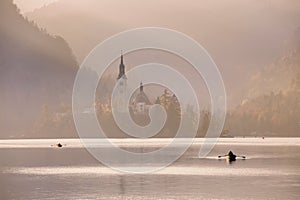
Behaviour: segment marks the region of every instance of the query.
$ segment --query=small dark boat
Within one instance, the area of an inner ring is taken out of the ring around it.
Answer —
[[[57,146],[58,147],[60,148],[64,146],[60,143],[58,143]]]
[[[231,162],[236,161],[237,156],[238,157],[244,159],[247,157],[243,156],[239,156],[235,155],[232,151],[228,151],[230,152],[226,155],[220,156],[217,157],[220,158],[225,157],[226,161]]]
[[[231,152],[233,151],[229,151],[228,155],[226,155],[226,160],[230,162],[235,161],[236,161],[236,157],[238,157],[236,155]]]

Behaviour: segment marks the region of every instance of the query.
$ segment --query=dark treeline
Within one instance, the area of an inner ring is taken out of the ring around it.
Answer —
[[[276,94],[272,93],[268,95],[263,95],[245,102],[233,110],[228,112],[225,125],[222,136],[298,136],[300,127],[299,121],[300,117],[300,74],[292,82],[289,88],[284,92],[280,92]],[[45,106],[44,114],[37,123],[37,133],[45,133],[45,137],[51,135],[55,137],[67,136],[72,137],[77,137],[73,120],[71,106],[65,106],[62,113],[51,113]],[[178,128],[181,118],[181,107],[176,97],[171,93],[164,92],[158,97],[160,105],[165,108],[168,117],[164,127],[156,137],[174,137]],[[98,98],[95,102],[95,106],[99,122],[108,137],[117,138],[129,137],[118,128],[113,118],[110,101],[103,98]],[[211,114],[209,110],[202,110],[200,114],[200,124],[198,126],[197,137],[204,137],[210,122]],[[183,110],[182,114],[187,116],[189,120],[183,123],[186,127],[196,126],[195,121],[195,116],[199,114],[195,113],[192,106],[188,106]],[[147,125],[150,121],[149,117],[141,120],[140,116],[134,116],[132,113],[131,117],[140,125]]]

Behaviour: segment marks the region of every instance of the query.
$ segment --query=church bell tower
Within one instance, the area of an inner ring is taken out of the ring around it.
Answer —
[[[117,96],[116,108],[118,112],[126,112],[127,108],[126,102],[125,101],[126,97],[127,83],[127,79],[125,70],[125,66],[123,56],[122,52],[121,54],[121,58],[119,66],[119,73],[117,79],[118,83],[117,81]]]

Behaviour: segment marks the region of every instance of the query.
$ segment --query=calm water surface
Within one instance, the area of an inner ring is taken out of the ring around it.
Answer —
[[[197,157],[202,140],[200,139],[178,160],[167,168],[151,174],[129,174],[118,172],[104,166],[96,160],[83,148],[78,140],[59,140],[67,146],[59,149],[53,146],[58,140],[20,140],[0,141],[0,199],[94,199],[300,199],[300,139],[296,138],[288,139],[284,138],[268,139],[222,139],[205,160]],[[168,142],[164,139],[158,139],[148,143],[131,140],[114,140],[128,150],[138,152],[158,148]],[[239,160],[229,165],[225,160],[218,160],[217,156],[228,152],[230,149],[238,154],[247,156],[247,160]],[[94,148],[105,148],[100,145]]]

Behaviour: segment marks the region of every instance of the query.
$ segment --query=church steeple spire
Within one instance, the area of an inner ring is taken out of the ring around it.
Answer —
[[[120,80],[118,79],[122,78],[126,79],[125,68],[123,57],[123,53],[121,50],[121,60],[119,66],[119,74],[117,79]]]
[[[140,86],[140,92],[143,92],[143,83],[141,81]]]
[[[119,64],[124,65],[123,60],[123,51],[121,49],[121,63]]]

